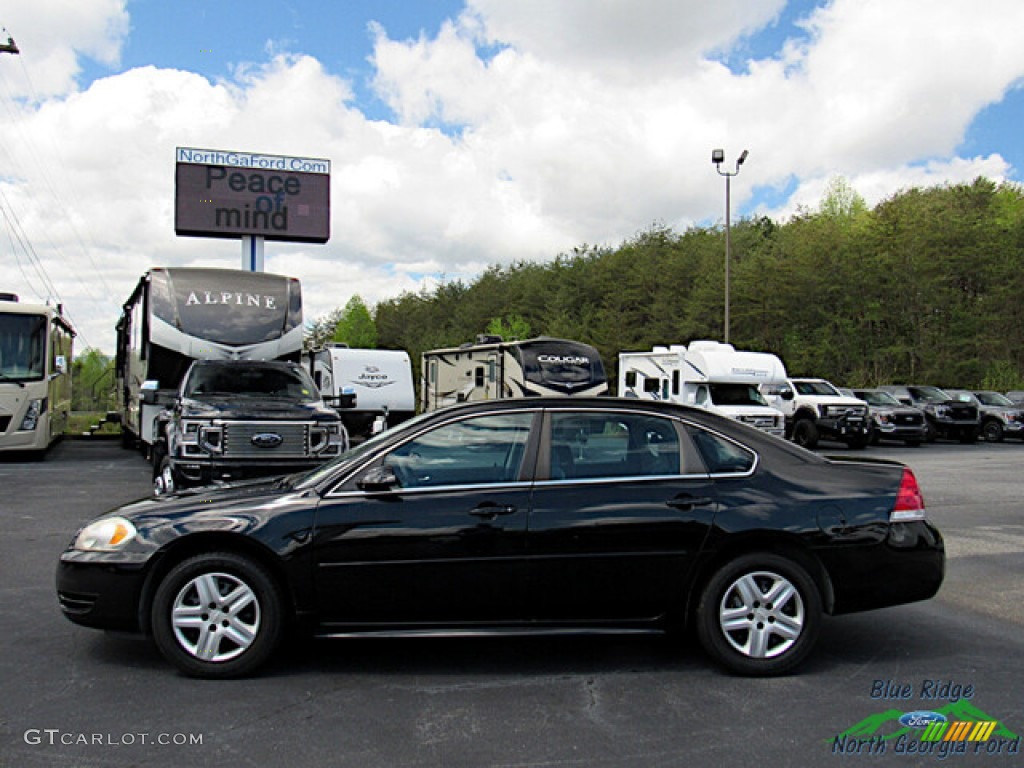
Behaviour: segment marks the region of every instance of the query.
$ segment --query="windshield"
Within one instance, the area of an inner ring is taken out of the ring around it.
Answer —
[[[755,385],[750,384],[720,383],[710,383],[709,387],[713,403],[720,406],[767,406],[768,404]]]
[[[803,395],[836,396],[840,396],[839,392],[829,383],[825,381],[795,381],[794,386],[799,394]]]
[[[871,391],[855,391],[854,394],[857,398],[862,399],[870,405],[881,406],[900,406],[901,404],[897,399],[887,392]]]
[[[304,403],[319,401],[319,394],[308,373],[299,367],[255,365],[250,363],[243,365],[198,364],[192,367],[183,386],[183,396],[198,399],[213,396],[234,396],[277,397]]]
[[[1015,404],[1010,399],[996,392],[980,392],[975,394],[977,398],[982,404],[990,406],[1012,406]]]
[[[951,398],[946,392],[936,387],[918,387],[914,389],[916,396],[928,402],[935,403],[941,403],[948,402]]]
[[[19,381],[40,380],[44,374],[47,320],[43,315],[7,313],[0,313],[0,381]]]

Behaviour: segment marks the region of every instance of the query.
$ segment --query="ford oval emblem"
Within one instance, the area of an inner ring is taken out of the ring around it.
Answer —
[[[255,446],[262,448],[273,448],[278,446],[283,442],[284,438],[279,434],[275,433],[266,432],[254,434],[251,438],[251,443]]]
[[[913,728],[924,728],[933,722],[947,722],[947,717],[940,713],[932,711],[913,711],[905,714],[898,719],[902,725]]]

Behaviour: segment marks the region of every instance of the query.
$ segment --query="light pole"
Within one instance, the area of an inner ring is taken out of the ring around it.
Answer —
[[[726,178],[726,184],[725,267],[724,333],[724,343],[729,343],[730,311],[730,206],[730,183],[732,177],[738,175],[740,167],[748,156],[748,152],[745,148],[737,160],[734,172],[722,171],[721,166],[725,159],[724,150],[715,148],[712,153],[712,162],[715,166],[718,173]]]

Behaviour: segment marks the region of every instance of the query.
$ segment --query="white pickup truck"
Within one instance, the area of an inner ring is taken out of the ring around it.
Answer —
[[[870,434],[870,421],[867,403],[858,399],[844,396],[830,383],[823,379],[787,378],[784,384],[762,385],[761,390],[767,401],[786,415],[786,435],[797,444],[807,448],[814,448],[822,437],[844,442],[851,448],[863,448],[868,442]]]

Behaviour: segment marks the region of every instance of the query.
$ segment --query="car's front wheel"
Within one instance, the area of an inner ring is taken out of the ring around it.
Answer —
[[[792,439],[797,445],[811,450],[817,446],[819,439],[819,433],[816,425],[812,419],[808,418],[801,418],[794,426]]]
[[[750,676],[766,676],[786,673],[801,663],[813,647],[818,632],[822,610],[820,594],[814,581],[803,567],[791,559],[768,553],[757,553],[742,556],[724,565],[710,578],[699,600],[696,619],[698,636],[703,647],[712,658],[731,671]]]
[[[152,628],[155,641],[165,657],[187,675],[206,678],[230,678],[247,674],[266,661],[279,643],[283,629],[283,602],[276,582],[263,566],[251,559],[234,553],[222,552],[197,555],[181,562],[170,571],[157,588],[152,605]]]
[[[985,441],[990,442],[1001,442],[1004,438],[1004,432],[1000,423],[995,420],[987,420],[982,428],[982,435]]]

